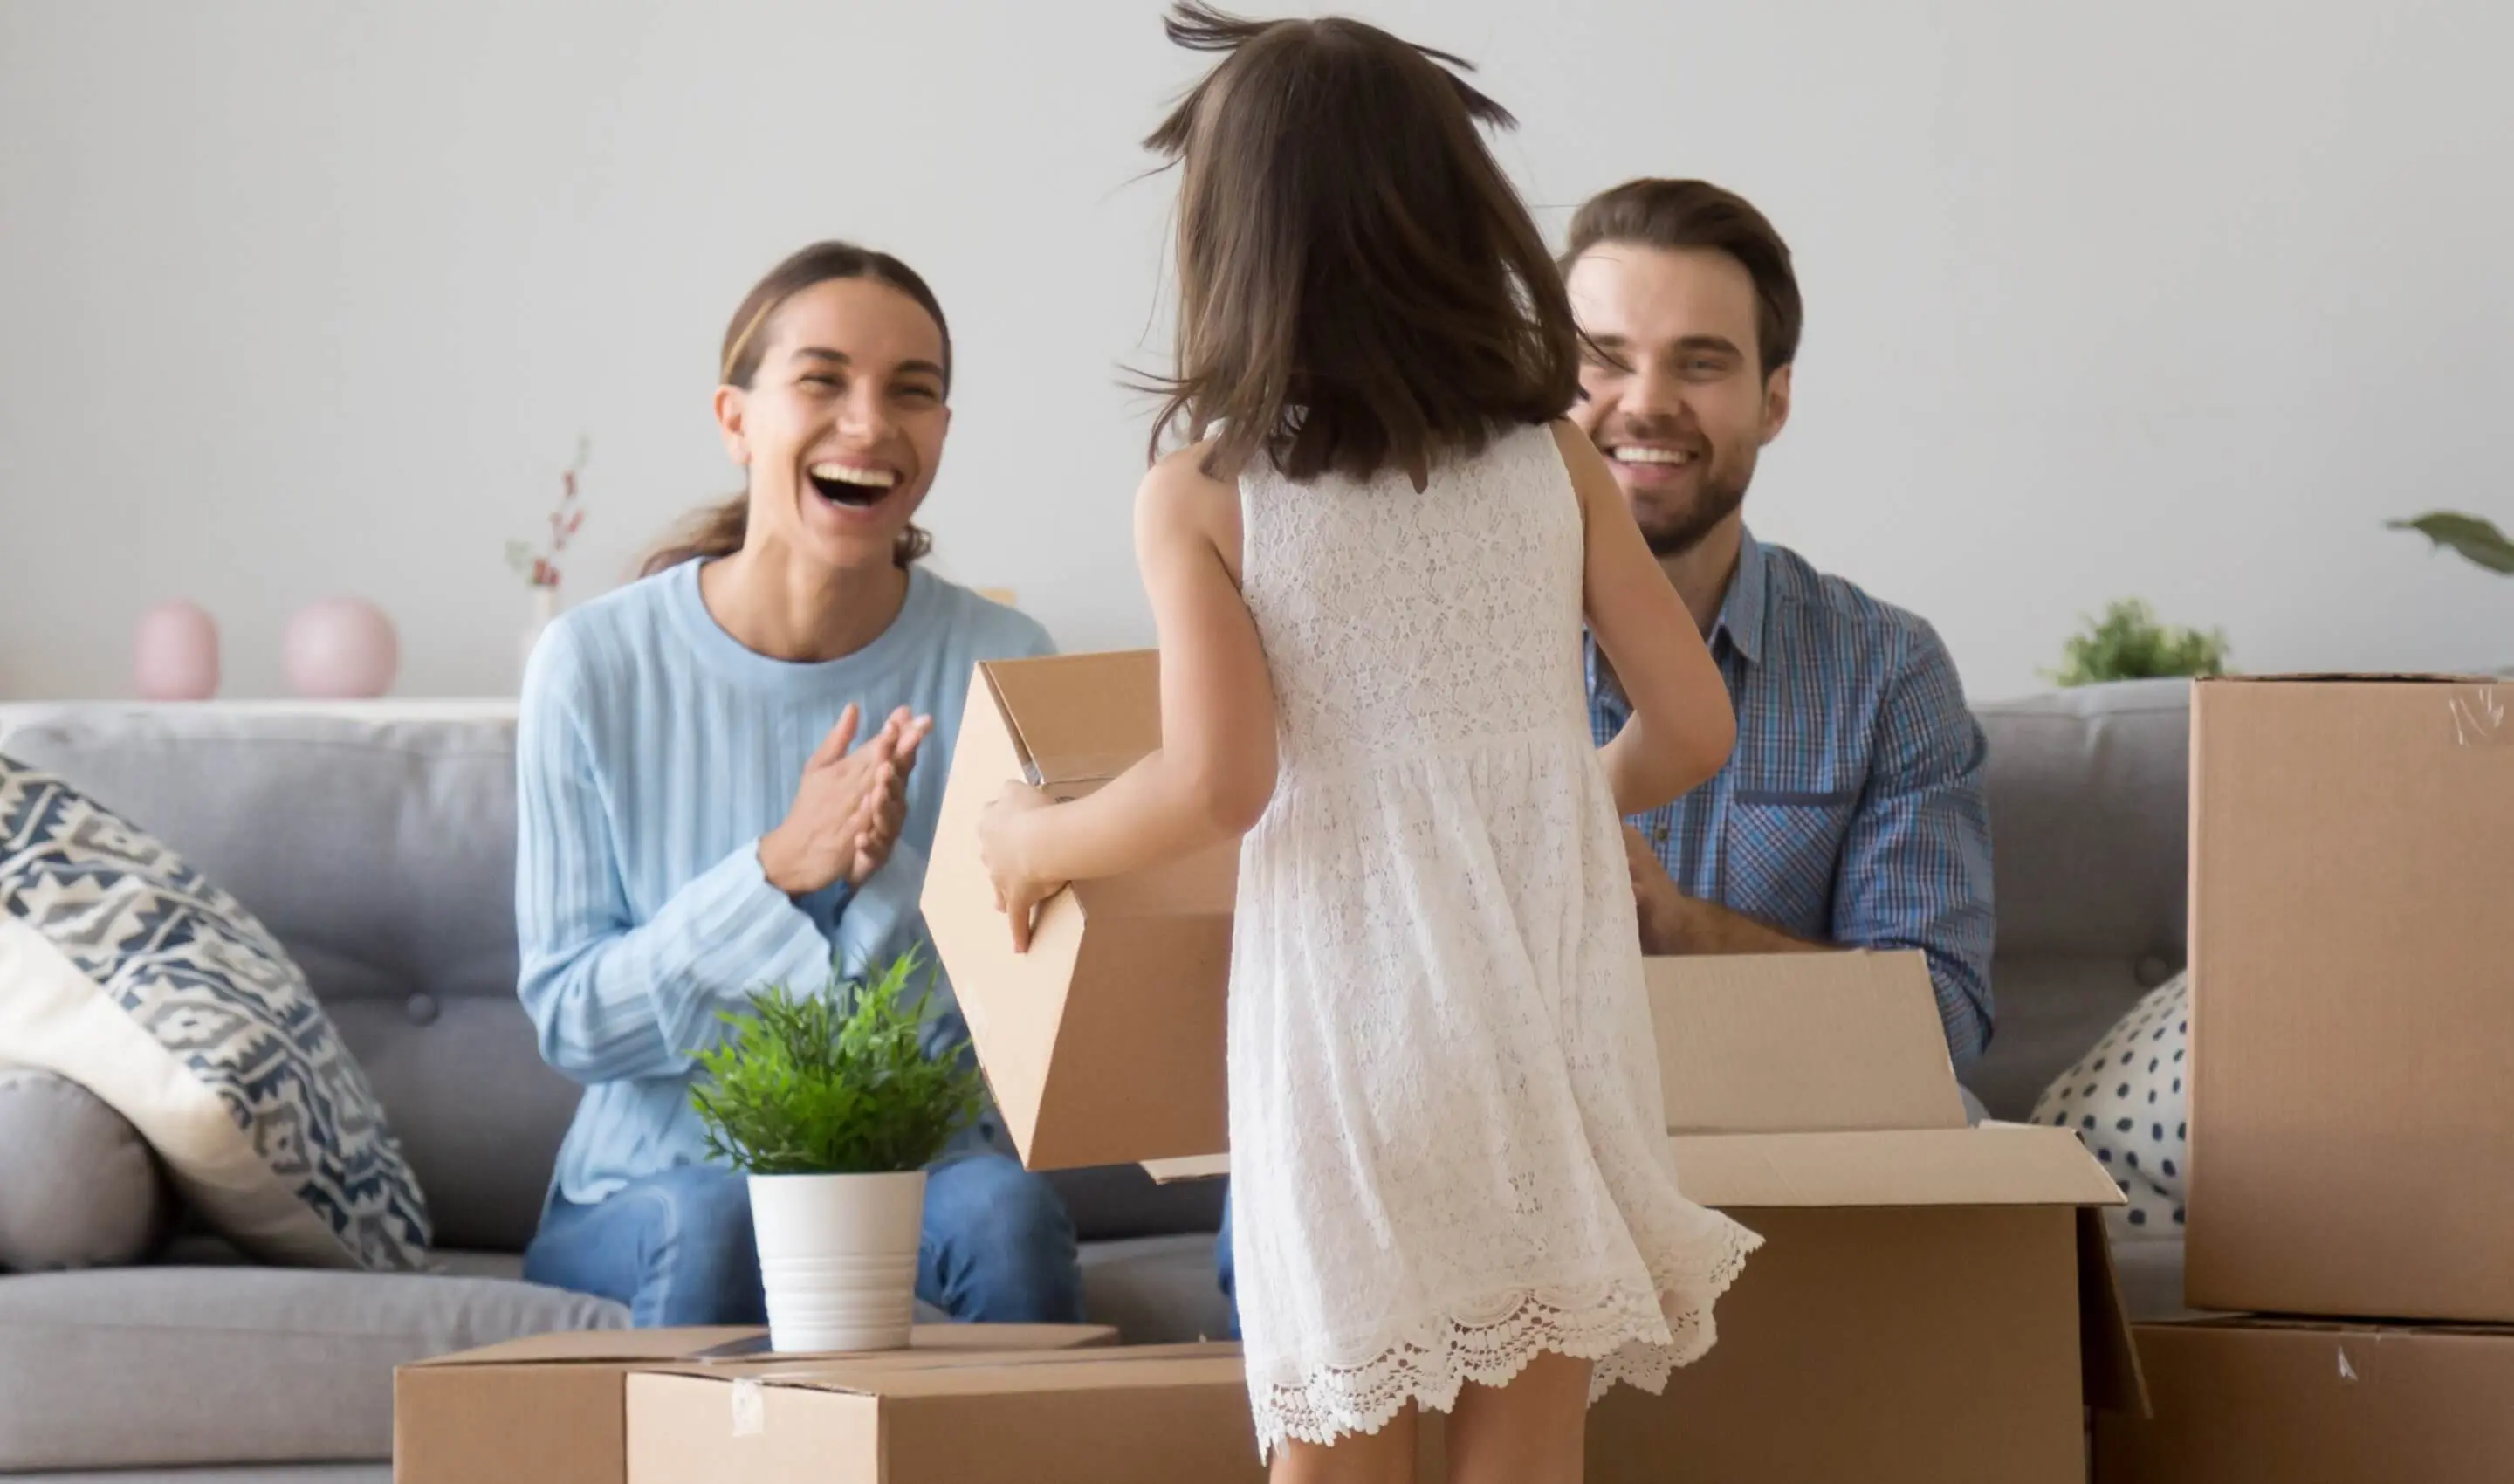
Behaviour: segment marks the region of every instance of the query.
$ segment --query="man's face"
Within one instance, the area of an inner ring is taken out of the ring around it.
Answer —
[[[1608,458],[1652,551],[1665,558],[1687,552],[1739,510],[1761,449],[1780,432],[1789,410],[1790,369],[1762,374],[1754,284],[1744,265],[1724,253],[1706,249],[1666,250],[1609,241],[1587,251],[1571,266],[1566,283],[1580,327],[1620,366],[1590,354],[1581,377],[1586,399],[1572,415]]]

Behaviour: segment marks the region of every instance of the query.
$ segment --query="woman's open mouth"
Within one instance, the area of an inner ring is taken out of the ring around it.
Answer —
[[[882,467],[823,461],[808,466],[807,475],[816,492],[825,500],[836,504],[858,509],[869,508],[880,502],[900,481],[896,470]]]

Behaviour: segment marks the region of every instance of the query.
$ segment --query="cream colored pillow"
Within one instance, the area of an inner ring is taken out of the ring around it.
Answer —
[[[140,1131],[196,1212],[240,1248],[267,1262],[384,1270],[419,1268],[430,1237],[425,1202],[369,1085],[290,958],[257,919],[157,842],[55,779],[0,756],[0,1057],[48,1069],[86,1087]]]

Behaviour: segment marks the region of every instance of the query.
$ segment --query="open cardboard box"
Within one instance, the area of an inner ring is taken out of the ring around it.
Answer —
[[[1687,1197],[1727,1212],[1765,1238],[1717,1313],[1720,1341],[1708,1357],[1677,1374],[1663,1398],[1621,1388],[1600,1405],[1590,1424],[1588,1472],[1592,1481],[1883,1481],[2077,1484],[2085,1478],[2086,1407],[2144,1413],[2144,1394],[2099,1215],[2123,1196],[2068,1130],[2004,1125],[1967,1128],[1920,953],[1839,953],[1650,960],[1647,975],[1676,1164]],[[1205,1159],[1156,1165],[1161,1177],[1218,1174],[1225,1162]]]
[[[1686,1195],[1730,1214],[1766,1239],[1718,1311],[1720,1344],[1658,1398],[1621,1393],[1601,1406],[1590,1430],[1590,1478],[1604,1483],[1662,1479],[1672,1459],[1684,1478],[2076,1484],[2085,1477],[2086,1408],[2144,1410],[2144,1398],[2099,1213],[2124,1197],[2070,1131],[1996,1124],[1967,1129],[1924,957],[1916,952],[1845,953],[1651,960],[1647,970],[1676,1163]]]
[[[977,666],[951,767],[922,895],[921,908],[1008,1132],[1029,1169],[1051,1170],[1216,1153],[1226,1147],[1225,1008],[1237,862],[1236,844],[1135,875],[1077,884],[1043,905],[1029,954],[1016,954],[977,849],[977,820],[1009,782],[1026,781],[1066,802],[1096,790],[1160,743],[1157,656],[1137,652],[997,662]]]
[[[812,1363],[765,1351],[766,1331],[752,1327],[595,1331],[534,1336],[403,1365],[394,1374],[394,1484],[622,1484],[626,1476],[626,1381],[640,1370],[679,1366],[741,1375]],[[908,1350],[846,1358],[844,1365],[912,1366],[1018,1352],[1115,1345],[1115,1330],[1092,1325],[918,1325]]]
[[[628,1380],[628,1484],[1263,1484],[1237,1346],[1201,1344],[985,1357],[939,1358],[921,1365],[831,1361],[707,1372],[690,1369],[642,1372]]]

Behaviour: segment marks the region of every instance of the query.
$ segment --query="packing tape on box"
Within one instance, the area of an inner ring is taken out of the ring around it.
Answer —
[[[2463,746],[2503,745],[2514,741],[2514,726],[2509,726],[2505,700],[2494,685],[2467,685],[2453,688],[2450,702],[2458,743]]]
[[[765,1425],[764,1388],[757,1380],[739,1377],[731,1384],[731,1435],[738,1438],[763,1434]]]

